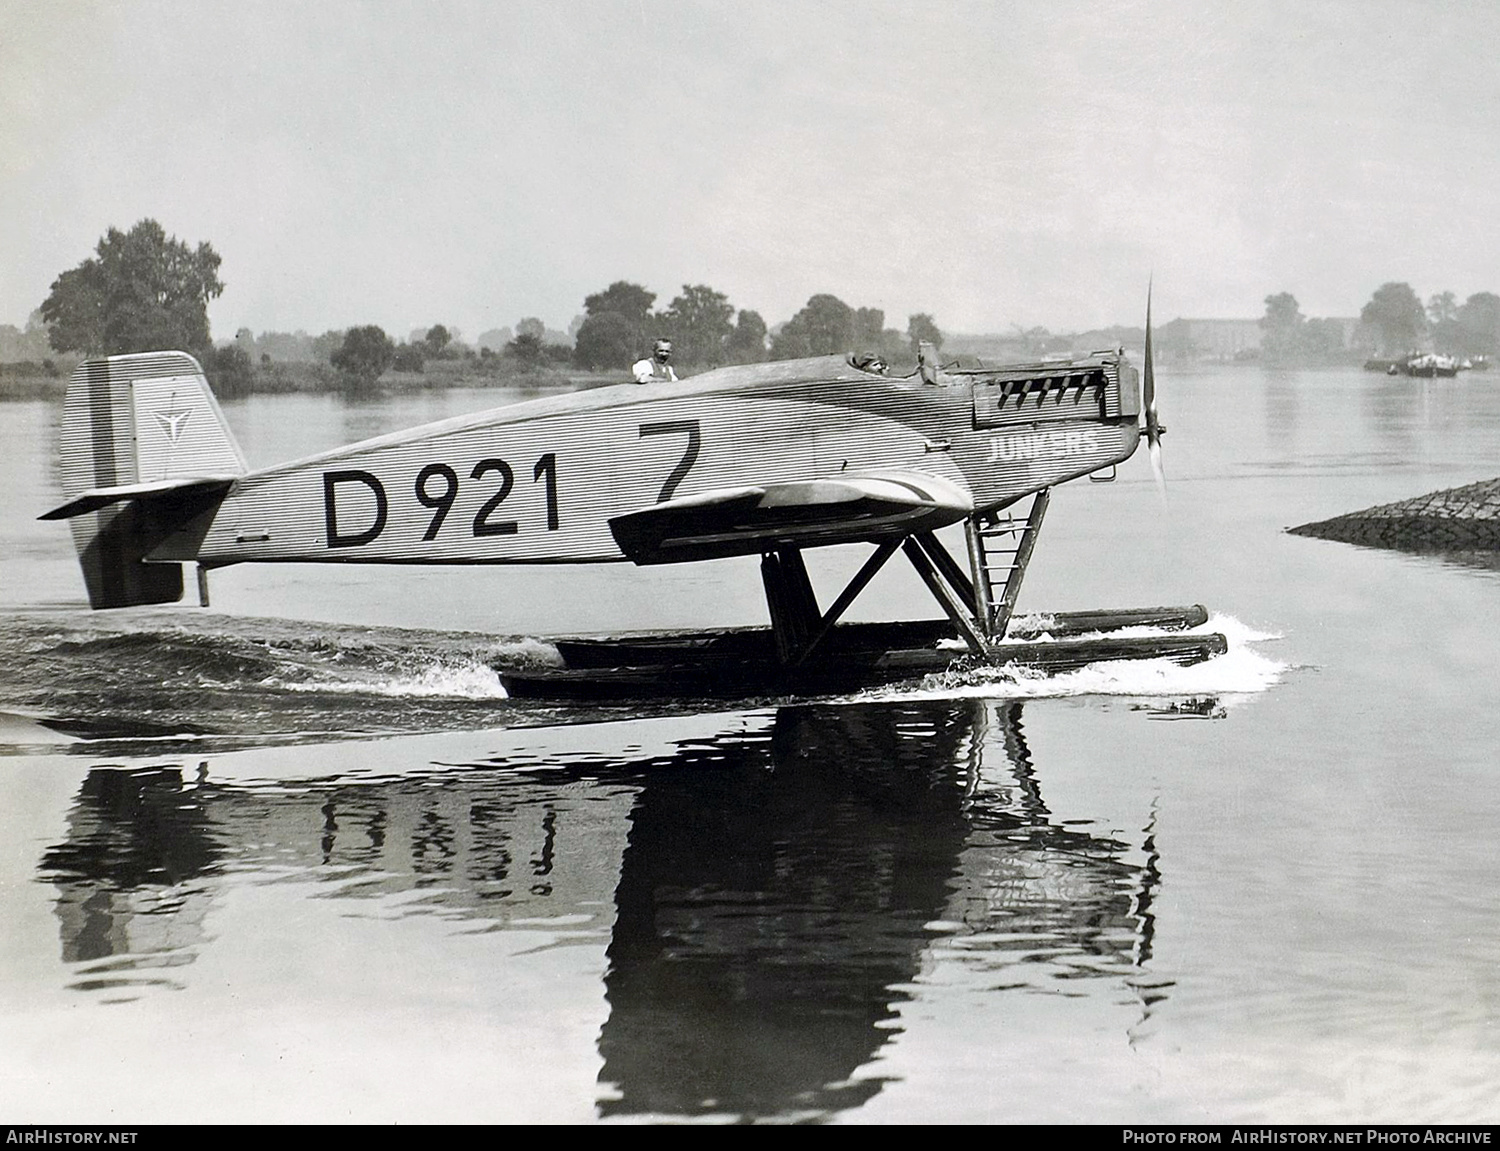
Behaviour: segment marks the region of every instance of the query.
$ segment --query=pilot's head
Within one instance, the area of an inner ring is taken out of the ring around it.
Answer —
[[[656,362],[664,364],[668,362],[671,356],[672,350],[672,346],[671,341],[664,339],[660,339],[655,342],[653,350],[653,357]]]

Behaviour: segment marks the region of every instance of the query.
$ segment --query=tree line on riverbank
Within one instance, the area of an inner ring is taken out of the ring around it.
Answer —
[[[882,309],[852,307],[830,294],[817,294],[792,318],[772,330],[755,310],[734,308],[725,294],[707,285],[688,285],[663,308],[655,308],[657,294],[624,279],[584,298],[584,311],[564,336],[532,316],[520,319],[515,328],[485,333],[475,346],[464,342],[457,331],[440,322],[398,341],[376,324],[359,325],[319,335],[238,331],[234,340],[216,347],[210,336],[207,306],[224,291],[219,256],[207,242],[189,246],[148,218],[126,232],[110,227],[91,257],[58,276],[23,337],[29,349],[45,334],[47,348],[62,358],[176,348],[196,355],[222,393],[314,386],[368,387],[388,372],[453,380],[454,368],[479,377],[556,374],[572,368],[589,373],[621,372],[646,353],[655,338],[671,338],[680,371],[699,371],[723,365],[866,350],[898,367],[915,361],[918,344],[942,345],[943,335],[930,314],[912,314],[904,330],[887,327]],[[57,375],[59,363],[45,355],[39,367]]]
[[[724,365],[859,351],[879,356],[896,371],[910,370],[923,341],[941,350],[945,336],[929,313],[909,315],[905,328],[887,327],[882,309],[851,306],[830,293],[814,294],[793,317],[772,329],[757,311],[735,308],[726,295],[705,284],[688,284],[662,308],[655,292],[622,279],[589,296],[566,333],[552,330],[536,317],[522,317],[513,328],[492,329],[467,343],[456,329],[439,322],[398,340],[373,323],[321,333],[253,332],[242,327],[232,341],[215,346],[209,331],[207,304],[222,294],[221,259],[209,243],[184,244],[148,218],[126,232],[110,228],[90,258],[60,274],[24,332],[0,324],[0,361],[23,360],[41,377],[63,377],[80,356],[178,348],[196,355],[221,393],[369,387],[384,375],[400,383],[482,383],[498,378],[545,380],[575,373],[618,377],[660,337],[674,340],[674,361],[685,374]],[[1306,318],[1290,291],[1267,296],[1260,321],[1232,321],[1257,337],[1241,357],[1281,364],[1339,363],[1372,354],[1401,355],[1424,349],[1457,356],[1500,356],[1500,296],[1480,291],[1460,304],[1452,291],[1435,294],[1424,305],[1408,283],[1389,282],[1377,289],[1356,320]],[[1012,337],[955,338],[951,350],[997,358],[1030,358],[1071,351],[1080,337],[1018,328]],[[1158,332],[1158,350],[1166,357],[1194,358],[1205,353],[1182,334],[1190,321],[1175,321]],[[1107,342],[1139,342],[1136,332],[1110,329]]]
[[[1293,294],[1284,292],[1265,297],[1266,312],[1260,321],[1262,358],[1275,363],[1323,362],[1349,354],[1399,356],[1428,351],[1456,357],[1494,357],[1500,354],[1500,296],[1486,291],[1470,295],[1461,305],[1451,290],[1433,294],[1424,305],[1409,283],[1392,281],[1379,286],[1361,310],[1356,331],[1348,333],[1342,320],[1304,318]]]

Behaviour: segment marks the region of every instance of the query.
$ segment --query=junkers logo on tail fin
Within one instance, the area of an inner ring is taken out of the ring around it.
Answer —
[[[1100,451],[1102,446],[1096,428],[1052,429],[1032,433],[990,438],[989,464],[1094,454]]]
[[[175,394],[171,400],[172,405],[167,411],[154,413],[156,419],[171,445],[175,447],[179,441],[192,414],[191,409],[179,408],[175,405]]]

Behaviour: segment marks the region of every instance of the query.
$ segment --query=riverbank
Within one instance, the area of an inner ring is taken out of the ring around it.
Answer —
[[[507,364],[466,360],[432,362],[421,372],[388,372],[372,385],[354,385],[327,364],[300,362],[274,362],[256,367],[247,376],[228,378],[209,373],[214,392],[223,400],[266,394],[359,394],[406,393],[429,390],[505,388],[509,390],[543,392],[580,390],[628,381],[628,371],[600,372],[546,368],[522,370]],[[0,364],[0,400],[62,399],[68,378],[78,361],[72,358],[40,364],[28,362]]]

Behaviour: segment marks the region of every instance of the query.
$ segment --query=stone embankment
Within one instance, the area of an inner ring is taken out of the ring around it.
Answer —
[[[1500,477],[1368,509],[1288,529],[1293,534],[1364,545],[1415,551],[1500,550]]]

